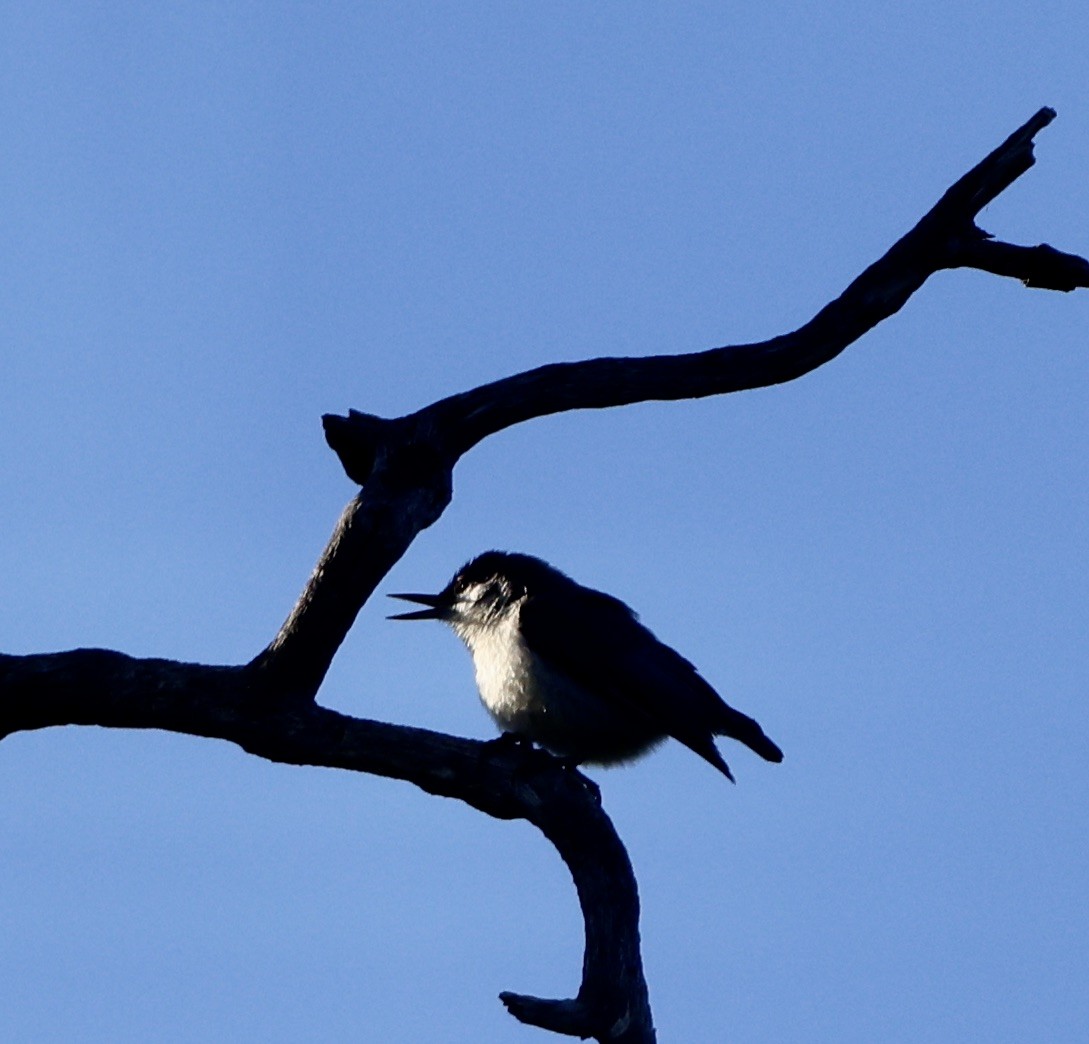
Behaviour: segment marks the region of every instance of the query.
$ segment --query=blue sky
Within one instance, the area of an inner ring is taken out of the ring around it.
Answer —
[[[1038,164],[980,217],[1000,238],[1089,252],[1089,19],[1080,3],[949,3],[891,9],[849,4],[250,4],[0,5],[0,439],[0,649],[21,653],[92,645],[208,663],[248,660],[280,625],[353,489],[320,436],[322,412],[401,413],[466,387],[556,359],[693,350],[777,334],[801,324],[914,223],[950,183],[1045,103],[1060,116],[1037,140]],[[435,590],[464,559],[490,546],[529,551],[624,599],[786,750],[780,767],[724,745],[736,788],[677,744],[628,769],[594,773],[641,881],[645,964],[662,1041],[1077,1041],[1089,1023],[1087,668],[1089,297],[1038,292],[978,272],[936,276],[902,311],[829,366],[789,386],[712,400],[545,418],[488,440],[459,465],[453,506],[411,549],[383,590]],[[69,729],[14,736],[0,746],[0,1033],[13,1041],[528,1041],[545,1037],[510,1020],[494,997],[502,989],[565,997],[577,986],[582,932],[566,871],[540,836],[387,780],[265,764],[225,744],[165,734]],[[486,738],[467,654],[441,626],[388,624],[382,598],[365,607],[320,697],[344,712]]]

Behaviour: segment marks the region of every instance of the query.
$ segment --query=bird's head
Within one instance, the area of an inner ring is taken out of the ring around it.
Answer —
[[[528,555],[497,551],[488,551],[471,560],[458,571],[442,591],[437,594],[391,594],[390,597],[423,605],[428,608],[392,615],[388,619],[403,620],[439,619],[450,624],[454,629],[484,627],[497,622],[532,591],[564,579],[563,575],[541,560]]]

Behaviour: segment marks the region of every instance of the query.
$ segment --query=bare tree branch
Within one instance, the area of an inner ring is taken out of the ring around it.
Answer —
[[[361,491],[347,506],[299,601],[272,642],[249,665],[213,666],[134,658],[103,649],[0,658],[0,739],[17,731],[72,724],[161,729],[228,740],[260,757],[286,763],[330,766],[407,780],[431,794],[457,798],[494,817],[527,819],[553,843],[572,873],[583,912],[586,935],[582,982],[575,1000],[544,1000],[507,993],[501,997],[515,1018],[559,1033],[614,1042],[652,1042],[654,1033],[639,947],[637,886],[625,851],[589,783],[541,753],[343,716],[313,703],[328,667],[365,601],[419,532],[436,521],[450,501],[454,463],[482,439],[517,423],[561,411],[710,396],[789,381],[829,361],[882,320],[896,313],[929,276],[943,269],[969,267],[1019,279],[1029,286],[1066,291],[1089,285],[1089,262],[1046,245],[1024,247],[996,241],[974,224],[979,211],[1033,165],[1033,139],[1056,115],[1046,107],[952,186],[914,228],[799,330],[763,342],[722,347],[688,355],[600,359],[544,366],[440,401],[406,417],[389,420],[357,412],[324,418],[327,440]]]
[[[326,436],[352,480],[365,484],[382,449],[394,441],[429,445],[442,458],[458,457],[484,438],[516,423],[567,410],[610,407],[644,401],[698,398],[783,383],[803,375],[829,361],[873,327],[899,310],[929,276],[945,268],[975,267],[1020,279],[1028,285],[1063,290],[1089,286],[1089,262],[1046,246],[1027,248],[996,242],[973,223],[979,211],[1033,165],[1032,136],[1054,119],[1054,111],[1046,107],[951,187],[918,224],[807,323],[794,332],[757,343],[721,347],[690,354],[633,358],[605,358],[544,366],[439,401],[406,418],[393,422],[353,411],[348,417],[326,416]]]
[[[547,754],[496,741],[484,743],[415,728],[353,718],[305,701],[270,706],[260,672],[253,667],[219,667],[131,657],[111,650],[85,649],[21,657],[0,654],[0,736],[60,724],[78,724],[125,728],[153,728],[231,741],[256,756],[282,763],[338,768],[409,781],[432,795],[457,798],[497,819],[523,819],[535,825],[556,848],[572,873],[586,926],[582,984],[574,1001],[548,1001],[506,992],[503,1003],[523,1021],[583,1038],[644,1044],[655,1040],[639,947],[637,885],[627,854],[599,800],[595,786]]]

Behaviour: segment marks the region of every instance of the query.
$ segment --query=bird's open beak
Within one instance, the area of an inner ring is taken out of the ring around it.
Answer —
[[[426,620],[430,619],[445,620],[449,612],[448,600],[441,595],[415,594],[401,594],[390,594],[388,597],[429,606],[425,609],[393,615],[386,617],[391,620]]]

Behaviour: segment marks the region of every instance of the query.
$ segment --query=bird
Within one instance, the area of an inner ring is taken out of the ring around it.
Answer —
[[[582,585],[543,560],[528,554],[492,550],[482,553],[464,565],[438,594],[393,594],[389,596],[427,607],[388,617],[395,620],[439,620],[448,624],[467,646],[472,656],[480,698],[501,732],[536,744],[570,764],[614,765],[635,760],[672,736],[733,781],[733,774],[714,743],[715,735],[736,739],[769,762],[781,762],[783,753],[756,721],[728,705],[687,659],[651,634],[626,603],[608,594]]]

